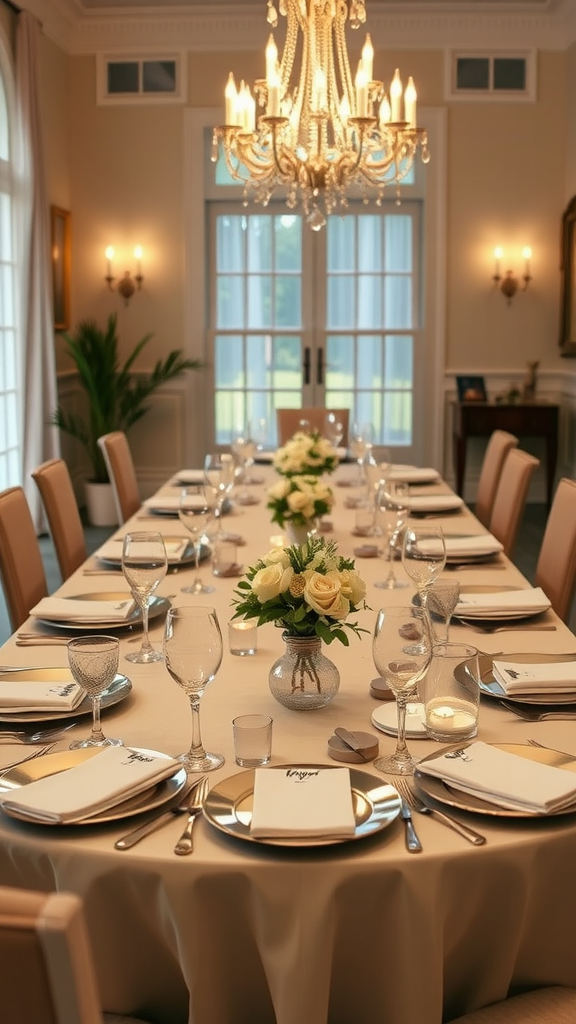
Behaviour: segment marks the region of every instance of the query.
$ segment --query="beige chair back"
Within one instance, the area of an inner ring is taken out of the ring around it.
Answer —
[[[490,531],[503,545],[505,554],[511,559],[513,553],[521,521],[524,511],[530,480],[540,461],[533,456],[521,450],[512,448],[507,454],[499,481],[489,526]]]
[[[277,408],[276,413],[278,441],[280,445],[285,444],[300,428],[300,421],[307,421],[311,427],[323,434],[327,414],[331,412],[335,414],[344,427],[341,445],[346,447],[348,443],[350,409],[332,409],[321,407],[306,407],[297,409]]]
[[[114,1021],[137,1024],[136,1019],[122,1016],[102,1014],[91,952],[80,898],[72,893],[41,893],[0,886],[0,960],[3,975],[0,1016],[3,1024],[101,1024]]]
[[[483,459],[478,484],[474,511],[476,516],[485,527],[489,526],[491,516],[497,489],[505,459],[510,450],[517,447],[519,442],[517,437],[505,431],[497,430],[491,434]]]
[[[125,433],[121,431],[115,431],[102,436],[97,440],[102,451],[108,474],[112,485],[115,503],[119,524],[123,523],[129,518],[140,508],[141,502],[138,484],[131,453]]]
[[[85,537],[70,475],[66,463],[61,459],[51,459],[38,467],[31,474],[39,490],[43,502],[63,581],[67,579],[86,559],[86,548]]]
[[[576,988],[548,986],[514,996],[452,1020],[449,1024],[573,1024],[576,1020]]]
[[[0,493],[0,572],[11,626],[13,631],[17,630],[28,617],[31,608],[48,594],[48,590],[45,572],[39,545],[30,511],[23,489],[19,487],[13,487]]]
[[[563,621],[568,622],[576,586],[576,481],[572,479],[562,478],[557,487],[543,537],[535,572],[535,584],[543,589],[551,603],[554,611]]]

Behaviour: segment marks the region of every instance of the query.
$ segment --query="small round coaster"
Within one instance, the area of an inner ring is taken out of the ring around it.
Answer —
[[[418,702],[408,702],[406,712],[406,737],[410,739],[427,738],[427,734],[424,722],[424,706]],[[397,736],[397,709],[395,703],[382,705],[373,712],[371,718],[372,724],[381,731],[392,736]]]
[[[379,553],[379,547],[375,544],[364,544],[353,549],[353,552],[356,557],[363,558],[368,558],[377,557]]]
[[[331,758],[340,761],[350,763],[366,763],[376,757],[379,751],[379,743],[377,738],[373,734],[360,731],[353,731],[352,734],[356,740],[362,743],[362,751],[355,751],[349,748],[340,738],[335,735],[331,736],[328,741],[328,753]]]
[[[395,696],[392,690],[387,685],[384,679],[377,677],[370,682],[370,694],[378,700],[387,701],[395,701]]]

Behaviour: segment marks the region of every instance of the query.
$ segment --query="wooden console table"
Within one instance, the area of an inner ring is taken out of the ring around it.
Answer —
[[[548,509],[552,500],[557,459],[559,405],[542,402],[502,404],[479,402],[455,402],[453,421],[453,444],[457,494],[463,495],[467,443],[468,437],[481,436],[490,436],[494,430],[500,429],[521,437],[544,437],[546,444],[546,476]]]

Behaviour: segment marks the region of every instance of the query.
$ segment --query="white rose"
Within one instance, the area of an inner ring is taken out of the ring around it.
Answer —
[[[349,600],[352,605],[357,606],[363,602],[366,594],[366,584],[361,578],[356,570],[342,570],[340,573],[342,591]]]
[[[304,592],[304,598],[308,605],[321,616],[342,620],[346,618],[350,610],[350,601],[343,595],[339,573],[331,572],[324,576],[314,571],[306,580]]]
[[[261,559],[267,566],[278,564],[285,568],[290,567],[290,559],[287,551],[283,548],[273,548]]]
[[[295,491],[287,496],[288,507],[293,514],[301,515],[306,519],[311,518],[314,514],[314,504],[309,495],[301,491]]]
[[[270,488],[268,493],[271,498],[279,501],[285,498],[289,490],[290,486],[289,482],[286,479],[282,478]]]
[[[288,589],[294,570],[290,567],[284,568],[282,564],[274,564],[258,571],[255,575],[251,583],[253,593],[261,604],[273,599]]]

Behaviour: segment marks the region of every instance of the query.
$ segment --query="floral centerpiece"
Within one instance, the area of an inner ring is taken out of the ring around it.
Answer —
[[[329,644],[337,640],[349,646],[347,629],[358,635],[367,631],[354,622],[346,621],[349,615],[367,607],[365,601],[366,585],[356,570],[354,561],[338,555],[335,542],[313,537],[304,545],[273,549],[251,566],[235,592],[236,609],[233,618],[256,618],[258,626],[271,622],[284,630],[283,637],[286,643],[286,652],[272,667],[269,677],[270,688],[274,696],[287,707],[300,710],[321,707],[330,701],[338,691],[340,679],[338,668],[321,653],[321,641]]]
[[[338,455],[333,445],[318,432],[314,430],[310,432],[298,432],[282,447],[277,450],[273,458],[273,465],[276,471],[283,476],[288,477],[307,475],[319,476],[325,473],[333,472],[339,461]]]
[[[333,506],[334,496],[331,488],[324,484],[318,477],[309,475],[297,475],[283,478],[269,489],[267,506],[272,512],[272,521],[283,527],[287,523],[300,527],[310,526],[314,520],[328,513]]]

